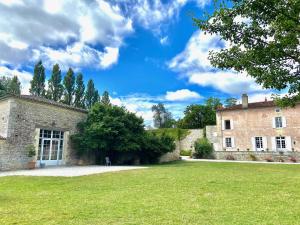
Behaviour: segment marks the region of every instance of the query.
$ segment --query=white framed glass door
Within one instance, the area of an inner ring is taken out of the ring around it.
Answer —
[[[39,144],[38,159],[37,157],[38,163],[45,163],[45,165],[58,165],[62,164],[63,160],[62,158],[63,154],[63,142],[64,132],[60,131],[52,130],[42,130],[41,128],[40,133]]]

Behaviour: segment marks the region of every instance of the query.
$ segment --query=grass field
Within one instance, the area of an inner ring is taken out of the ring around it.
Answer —
[[[277,224],[300,224],[300,165],[273,165],[228,163],[180,162],[165,165],[153,166],[148,169],[95,175],[71,178],[6,177],[0,178],[0,224],[51,224],[55,225],[70,224],[134,224],[138,225],[145,224],[176,224]]]

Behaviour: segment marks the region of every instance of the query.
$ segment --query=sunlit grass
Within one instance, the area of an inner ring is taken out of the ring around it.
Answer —
[[[300,166],[294,165],[274,165],[190,162],[154,166],[146,169],[103,174],[71,178],[29,177],[8,177],[0,178],[0,224],[89,224],[192,224],[300,224]]]

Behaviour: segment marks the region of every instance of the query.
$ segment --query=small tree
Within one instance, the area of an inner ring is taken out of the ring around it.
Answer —
[[[109,93],[106,91],[104,91],[104,92],[101,99],[101,103],[105,105],[109,105],[110,103]]]
[[[232,97],[231,98],[227,98],[225,101],[225,106],[227,107],[231,107],[236,105],[237,103],[237,99]]]
[[[95,102],[94,100],[95,94],[96,89],[95,91],[95,89],[93,80],[90,79],[88,82],[87,87],[87,89],[85,93],[85,104],[88,109],[90,109]]]

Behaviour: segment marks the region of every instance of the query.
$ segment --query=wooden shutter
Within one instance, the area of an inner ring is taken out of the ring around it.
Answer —
[[[253,151],[256,151],[256,148],[255,137],[252,137],[251,139],[252,147]]]
[[[286,127],[286,118],[284,117],[282,117],[282,127]]]
[[[233,129],[234,129],[233,120],[230,120],[230,128]]]
[[[274,118],[273,116],[272,121],[272,127],[275,128],[276,128],[275,116]]]
[[[266,150],[268,148],[267,137],[263,137],[263,149]]]
[[[231,137],[232,147],[233,148],[235,148],[235,142],[234,137]]]
[[[275,137],[271,137],[272,149],[274,151],[276,151],[276,138]]]
[[[290,136],[286,136],[288,137],[285,137],[286,141],[286,148],[288,151],[292,151],[292,141]]]

